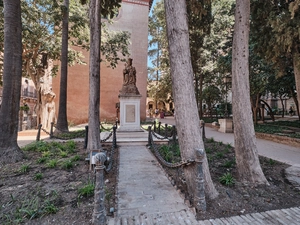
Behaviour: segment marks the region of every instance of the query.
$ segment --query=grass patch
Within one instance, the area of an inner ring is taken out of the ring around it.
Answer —
[[[53,159],[49,160],[50,161],[46,164],[47,166],[47,167],[51,168],[55,168],[57,166],[58,162],[58,160],[56,159]]]
[[[29,164],[24,164],[26,165],[22,165],[19,170],[19,172],[25,174],[23,173],[28,173],[30,167]]]
[[[34,176],[34,180],[41,180],[43,178],[43,174],[41,173],[36,173]]]
[[[228,173],[223,174],[219,179],[220,183],[227,186],[233,186],[235,182],[235,181],[232,175],[230,175],[232,174],[228,172]]]
[[[93,195],[94,193],[95,186],[90,180],[86,185],[79,189],[78,190],[78,195],[79,199],[81,197],[88,197]]]

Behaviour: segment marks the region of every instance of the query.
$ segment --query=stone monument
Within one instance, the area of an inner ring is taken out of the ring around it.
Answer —
[[[123,83],[122,88],[119,95],[120,105],[120,126],[117,131],[141,131],[140,124],[140,100],[141,96],[136,85],[136,69],[132,65],[133,59],[129,58],[127,62],[123,71]]]

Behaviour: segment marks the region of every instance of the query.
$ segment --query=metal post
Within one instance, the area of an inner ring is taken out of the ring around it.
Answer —
[[[205,131],[205,122],[202,120],[200,120],[200,125],[202,129],[202,139],[206,138]]]
[[[53,130],[54,122],[51,122],[50,135],[50,139],[53,138]]]
[[[195,159],[197,170],[196,185],[194,201],[196,212],[205,212],[206,210],[205,190],[204,181],[203,168],[202,166],[204,154],[204,149],[195,149],[196,153],[196,161]]]
[[[116,133],[117,125],[115,126],[113,126],[113,146],[116,147],[117,145]]]
[[[39,124],[38,127],[38,131],[36,139],[36,141],[40,141],[40,136],[42,124]]]
[[[105,153],[101,152],[95,155],[95,161],[96,165],[95,169],[96,177],[94,200],[94,209],[92,217],[92,223],[95,225],[105,225],[106,223],[106,213],[104,203],[105,196],[104,185],[104,176],[103,171],[105,167],[104,164],[105,160],[106,162],[106,157]]]
[[[155,119],[153,123],[154,127],[154,132],[156,132],[156,123]]]
[[[152,136],[151,131],[151,126],[148,126],[148,146],[151,146],[151,134]]]
[[[84,145],[84,149],[88,148],[87,147],[88,141],[88,126],[85,126],[85,136]]]
[[[161,122],[159,122],[158,129],[158,134],[161,134]]]
[[[167,134],[168,130],[168,124],[165,124],[165,137],[169,136],[168,135],[168,132]]]

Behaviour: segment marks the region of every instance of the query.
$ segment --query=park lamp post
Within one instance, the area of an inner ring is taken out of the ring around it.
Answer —
[[[225,97],[225,110],[224,115],[225,119],[229,117],[228,110],[228,104],[227,100],[228,90],[230,84],[232,80],[232,77],[230,75],[226,75],[223,79],[223,81],[225,85],[225,92],[226,90]]]

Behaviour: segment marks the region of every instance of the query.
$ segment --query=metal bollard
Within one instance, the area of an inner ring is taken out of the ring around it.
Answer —
[[[116,133],[117,126],[113,126],[113,146],[116,147],[117,146],[117,142]]]
[[[159,122],[158,125],[158,134],[161,134],[161,122]]]
[[[53,130],[54,122],[51,122],[50,135],[50,139],[53,138]]]
[[[168,135],[168,124],[165,124],[165,137],[169,136]]]
[[[88,126],[85,126],[85,136],[84,145],[84,149],[88,148],[87,147],[88,141]]]
[[[36,141],[40,141],[40,136],[42,124],[39,124],[38,127],[38,131],[36,139]]]
[[[205,122],[202,120],[200,120],[200,125],[202,128],[202,139],[206,138],[205,133]]]
[[[197,171],[196,184],[195,194],[194,201],[195,201],[194,204],[197,212],[205,212],[206,210],[205,190],[204,181],[203,167],[202,166],[204,154],[204,149],[195,149],[196,153],[196,161],[195,159]]]
[[[104,163],[106,160],[106,154],[102,152],[95,154],[95,158],[96,168],[95,166],[96,179],[94,199],[94,209],[92,217],[92,223],[95,225],[105,225],[106,223],[106,213],[104,203],[105,196],[104,185],[104,176],[103,172],[104,168],[105,168]]]
[[[151,126],[148,126],[148,146],[151,146],[151,134],[152,136],[151,131]]]

